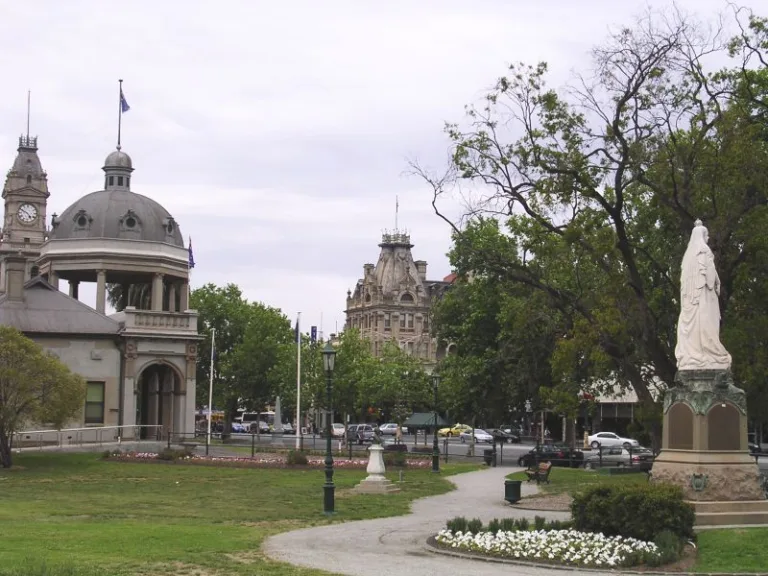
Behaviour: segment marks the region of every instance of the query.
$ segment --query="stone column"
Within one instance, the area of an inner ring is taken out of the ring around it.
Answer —
[[[189,286],[188,282],[183,282],[180,286],[180,312],[183,312],[189,309]]]
[[[96,304],[96,308],[97,312],[104,314],[106,305],[106,270],[99,270],[97,273],[97,285]]]
[[[176,295],[177,283],[169,283],[169,305],[168,310],[171,312],[176,312]]]
[[[75,299],[79,299],[79,281],[70,280],[69,283],[69,296]]]
[[[51,269],[48,276],[48,283],[52,286],[57,289],[59,288],[59,280],[58,276],[55,271],[51,268]]]
[[[153,277],[151,299],[151,309],[154,311],[162,311],[163,307],[163,283],[164,275],[160,273],[155,273]]]

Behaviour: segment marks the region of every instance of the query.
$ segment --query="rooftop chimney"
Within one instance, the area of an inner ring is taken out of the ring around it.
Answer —
[[[415,266],[416,266],[419,277],[422,282],[426,282],[427,266],[427,262],[420,260],[414,262]]]
[[[25,280],[26,264],[26,259],[20,256],[10,255],[5,258],[5,265],[6,271],[5,276],[6,282],[5,289],[8,300],[14,300],[19,301],[23,300],[23,293]]]

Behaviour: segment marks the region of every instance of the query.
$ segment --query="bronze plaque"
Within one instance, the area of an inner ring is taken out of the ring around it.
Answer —
[[[708,429],[708,449],[721,451],[740,450],[740,414],[737,408],[728,403],[717,403],[709,411],[707,415]]]
[[[673,405],[668,411],[669,449],[693,450],[693,412],[687,404],[680,402]]]

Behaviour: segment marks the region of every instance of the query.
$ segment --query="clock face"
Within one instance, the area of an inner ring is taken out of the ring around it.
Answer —
[[[31,204],[25,203],[20,206],[17,213],[17,216],[20,221],[24,223],[30,223],[35,221],[38,215],[37,210],[35,206]]]

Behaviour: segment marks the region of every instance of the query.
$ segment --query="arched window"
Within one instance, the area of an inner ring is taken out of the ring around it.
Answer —
[[[414,298],[411,294],[406,292],[401,296],[400,301],[402,303],[412,303],[414,302]]]
[[[28,174],[26,177],[26,182],[29,186],[32,182],[32,178],[31,174]]]

